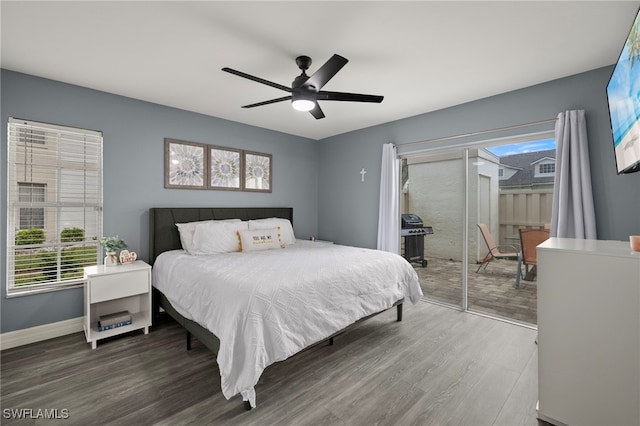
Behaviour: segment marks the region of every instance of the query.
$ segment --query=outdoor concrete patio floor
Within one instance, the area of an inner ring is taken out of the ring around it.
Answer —
[[[477,273],[478,264],[470,264],[468,268],[468,300],[469,310],[506,318],[528,324],[537,324],[537,281],[531,281],[521,280],[518,289],[514,288],[517,262],[513,260],[494,260],[484,269]],[[461,306],[461,275],[462,263],[450,260],[427,257],[428,265],[425,269],[417,264],[413,266],[418,273],[425,298],[458,306]]]

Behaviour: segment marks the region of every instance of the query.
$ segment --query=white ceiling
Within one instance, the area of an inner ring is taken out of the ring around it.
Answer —
[[[180,1],[42,2],[1,0],[1,64],[3,68],[314,139],[326,137],[459,104],[612,64],[617,59],[638,7],[638,1],[499,1],[495,2],[473,1],[353,1],[349,2],[275,1]],[[351,61],[325,86],[325,90],[385,95],[382,104],[320,101],[326,117],[317,121],[309,114],[292,110],[289,101],[245,110],[240,106],[284,96],[288,93],[220,71],[225,66],[288,86],[299,72],[294,59],[303,54],[313,58],[309,76],[335,52]]]

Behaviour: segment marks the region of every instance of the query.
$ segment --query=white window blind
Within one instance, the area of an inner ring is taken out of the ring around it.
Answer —
[[[83,266],[96,264],[99,259],[99,239],[102,233],[102,154],[103,140],[101,132],[92,131],[10,118],[8,125],[8,201],[7,258],[7,295],[45,291],[77,285],[83,281]]]

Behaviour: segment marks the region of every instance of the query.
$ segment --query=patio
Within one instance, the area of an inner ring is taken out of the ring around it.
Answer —
[[[468,270],[468,286],[469,290],[468,299],[469,310],[506,318],[519,322],[537,325],[537,281],[529,281],[521,280],[519,288],[514,288],[516,265],[516,260],[493,260],[486,269],[476,273],[477,264],[470,264]],[[425,298],[458,306],[461,304],[461,262],[429,257],[427,267],[423,268],[418,265],[414,266],[419,276]]]

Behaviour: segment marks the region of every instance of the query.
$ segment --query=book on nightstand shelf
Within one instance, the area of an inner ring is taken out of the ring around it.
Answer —
[[[132,324],[132,317],[128,310],[116,313],[105,315],[99,317],[98,326],[98,330],[102,331],[122,326]]]
[[[104,331],[132,324],[132,320],[130,319],[125,321],[124,321],[113,324],[107,325],[102,325],[98,324],[98,331]]]

